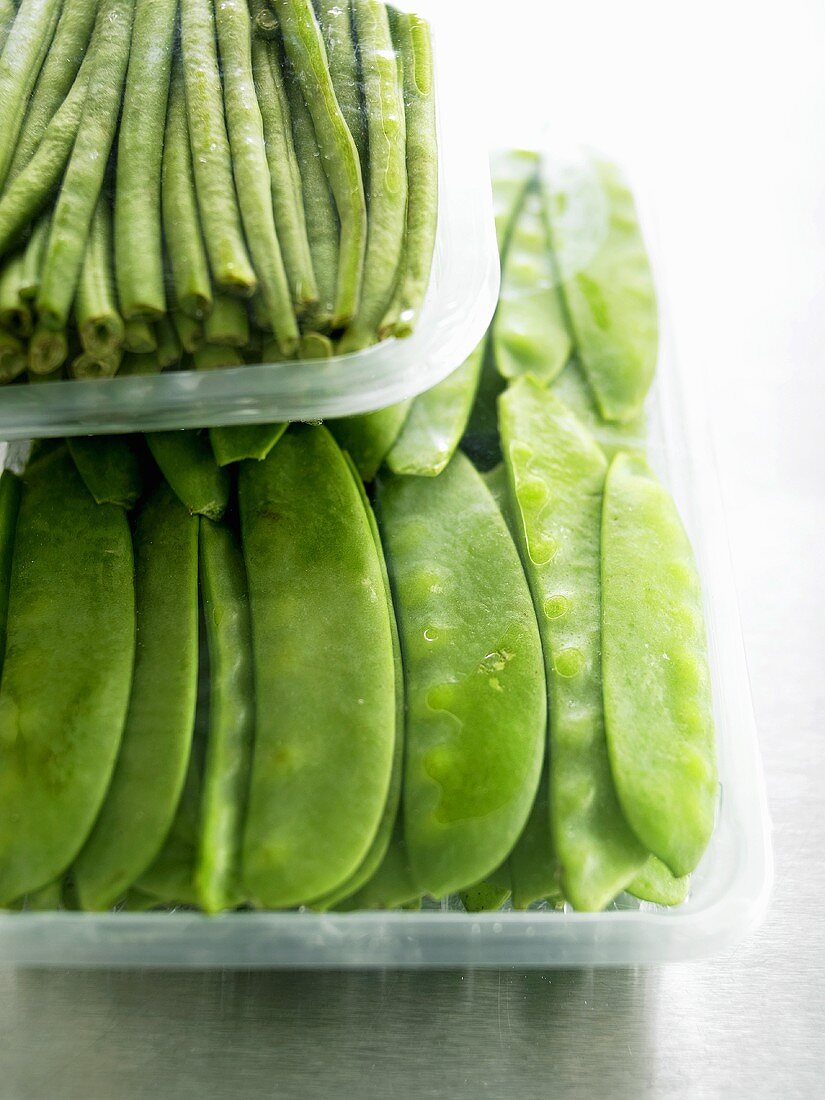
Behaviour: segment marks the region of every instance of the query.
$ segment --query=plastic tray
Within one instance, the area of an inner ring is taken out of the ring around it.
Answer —
[[[189,371],[97,381],[68,381],[36,386],[16,385],[0,388],[0,439],[111,433],[340,417],[378,409],[430,389],[461,364],[481,340],[495,309],[499,287],[499,263],[492,217],[492,201],[486,146],[465,106],[463,83],[450,78],[445,51],[434,41],[440,152],[440,198],[437,240],[430,288],[414,335],[401,340],[392,339],[360,352],[323,361],[293,361],[200,373]]]

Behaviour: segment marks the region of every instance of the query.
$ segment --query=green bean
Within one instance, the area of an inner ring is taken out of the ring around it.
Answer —
[[[328,910],[355,894],[373,878],[387,855],[399,809],[403,776],[405,704],[404,681],[400,639],[393,604],[391,587],[379,531],[376,519],[357,470],[350,457],[346,456],[354,482],[361,496],[381,568],[385,596],[389,610],[395,678],[395,734],[390,784],[380,822],[369,851],[355,873],[333,892],[313,904],[313,908]]]
[[[229,528],[204,521],[201,526],[200,541],[201,585],[209,649],[210,689],[210,712],[195,881],[201,906],[208,912],[217,912],[231,905],[237,896],[243,819],[247,795],[254,731],[254,695],[251,624],[244,561],[237,539]]]
[[[328,337],[321,333],[310,331],[302,335],[299,353],[300,358],[304,360],[315,360],[331,358],[334,354],[334,345]]]
[[[175,327],[172,321],[167,315],[158,320],[154,327],[154,331],[157,348],[157,354],[161,369],[163,370],[180,362],[182,355],[182,346]]]
[[[222,0],[216,7],[217,32],[223,70],[224,94],[233,168],[243,224],[259,280],[260,293],[273,329],[285,355],[290,356],[298,346],[299,332],[275,221],[271,181],[265,146],[261,109],[256,96],[252,68],[250,17],[247,0]]]
[[[222,468],[247,459],[261,461],[265,459],[287,429],[287,424],[269,424],[248,426],[218,427],[209,429],[210,441],[217,464]]]
[[[423,305],[430,281],[437,231],[439,196],[439,168],[431,38],[429,24],[421,17],[393,10],[391,16],[393,41],[402,65],[406,129],[406,160],[408,180],[408,194],[404,250],[396,289],[381,329],[381,335],[407,336],[411,334]]]
[[[368,483],[374,480],[383,462],[399,435],[408,416],[412,404],[410,400],[371,413],[330,421],[328,425],[340,446],[351,456],[363,480]]]
[[[387,465],[394,473],[421,476],[436,476],[441,473],[453,456],[466,429],[479,381],[486,341],[482,341],[461,367],[432,389],[414,399],[408,416],[386,458]]]
[[[171,826],[185,780],[193,732],[198,667],[197,560],[198,520],[189,516],[167,487],[161,485],[140,511],[135,528],[135,576],[138,641],[129,707],[120,750],[106,799],[90,835],[74,865],[74,880],[82,909],[101,910],[109,908],[139,878],[156,857]]]
[[[500,429],[522,558],[532,591],[544,647],[550,710],[550,826],[561,867],[563,891],[576,909],[600,911],[633,879],[648,855],[625,823],[612,781],[605,731],[600,662],[600,526],[603,490],[607,464],[602,452],[568,409],[529,375],[510,386],[499,400]]]
[[[23,338],[31,334],[33,323],[31,311],[20,295],[24,274],[24,258],[21,252],[3,260],[0,272],[0,327],[14,335]]]
[[[197,348],[193,353],[194,364],[197,370],[202,371],[226,368],[240,367],[244,365],[241,354],[237,349],[215,344],[208,344]]]
[[[204,336],[207,344],[237,348],[244,348],[249,341],[249,321],[244,303],[236,298],[224,293],[218,293],[215,297],[212,311],[204,322]]]
[[[20,506],[10,590],[6,659],[0,692],[0,902],[37,889],[52,881],[69,866],[91,830],[109,784],[126,715],[135,645],[135,624],[132,545],[127,520],[122,509],[96,504],[86,490],[64,445],[43,449],[27,468]]]
[[[594,156],[585,164],[552,165],[546,174],[546,208],[564,296],[578,354],[591,385],[602,416],[611,421],[630,421],[640,414],[655,371],[658,353],[658,319],[655,289],[632,195],[616,166]]]
[[[30,371],[39,376],[50,376],[65,363],[69,353],[69,346],[67,334],[65,330],[54,331],[46,327],[42,323],[38,322],[30,339],[28,353],[28,367]]]
[[[172,489],[190,513],[201,515],[213,520],[219,520],[223,515],[229,502],[230,488],[230,479],[227,471],[219,468],[215,462],[207,435],[195,430],[153,432],[146,435],[147,444],[158,466]]]
[[[460,892],[460,898],[465,910],[470,913],[498,911],[507,900],[510,895],[510,888],[493,884],[488,881],[482,881]]]
[[[141,354],[153,353],[157,351],[157,338],[153,329],[148,322],[134,319],[127,322],[124,327],[123,346],[126,351]]]
[[[316,4],[317,18],[323,37],[329,69],[336,97],[358,152],[363,177],[366,181],[369,165],[369,152],[367,130],[350,0],[320,0]]]
[[[312,117],[306,105],[303,92],[292,72],[286,67],[285,84],[292,123],[293,140],[299,165],[309,246],[318,292],[318,303],[310,312],[305,322],[307,326],[325,331],[331,328],[335,312],[337,279],[339,266],[339,218],[314,129]]]
[[[359,41],[359,54],[363,78],[369,142],[369,198],[368,235],[360,306],[341,343],[341,351],[355,351],[378,340],[378,329],[390,304],[399,274],[405,235],[408,190],[406,151],[406,125],[403,92],[386,9],[380,0],[353,0],[353,13]]]
[[[125,319],[156,320],[166,312],[161,214],[161,170],[178,0],[136,0],[134,25],[119,133],[115,198],[115,249],[118,294]]]
[[[136,441],[128,436],[82,436],[67,439],[67,447],[87,489],[98,504],[114,504],[128,510],[135,506],[143,491],[144,483],[143,469]]]
[[[519,558],[499,510],[476,471],[464,456],[458,453],[439,478],[390,477],[379,482],[379,516],[398,617],[406,674],[407,714],[404,796],[405,834],[412,871],[420,892],[442,897],[477,883],[503,863],[524,827],[539,782],[546,730],[546,697],[539,636],[530,595]]]
[[[5,469],[0,476],[0,672],[1,674],[5,656],[9,600],[9,593],[12,565],[12,560],[22,484],[18,476],[9,469]]]
[[[278,32],[278,24],[268,0],[250,0],[250,9],[253,19],[253,28],[256,33],[266,39],[274,38]]]
[[[574,414],[588,430],[609,460],[620,450],[645,453],[647,427],[644,412],[634,419],[624,422],[610,422],[603,419],[599,411],[587,380],[577,359],[573,357],[563,371],[551,384],[551,390]]]
[[[187,315],[197,321],[208,314],[212,307],[212,290],[208,259],[204,243],[194,179],[182,68],[177,60],[172,71],[162,169],[162,196],[163,226],[177,305]]]
[[[307,232],[301,185],[301,177],[295,149],[278,45],[270,44],[255,36],[252,41],[252,60],[255,84],[262,117],[266,156],[270,175],[275,224],[296,311],[301,315],[318,300],[318,291]]]
[[[11,163],[10,176],[16,176],[31,160],[55,113],[69,94],[89,45],[99,5],[99,0],[65,0],[50,48],[44,59],[28,108]]]
[[[61,328],[66,324],[82,268],[86,242],[103,181],[118,122],[119,112],[129,53],[134,0],[103,0],[98,16],[101,32],[93,63],[88,92],[78,132],[54,212],[37,306],[40,319],[50,327]]]
[[[96,32],[92,47],[86,57],[69,94],[50,122],[33,158],[7,186],[0,199],[0,253],[6,252],[10,244],[18,239],[31,222],[48,203],[60,181],[72,151],[83,113],[98,41],[101,36]]]
[[[32,302],[36,299],[40,286],[42,270],[50,229],[50,217],[46,214],[42,214],[37,220],[25,248],[24,254],[22,278],[20,288],[20,295],[24,302]]]
[[[29,369],[26,373],[27,382],[30,384],[40,384],[63,380],[66,376],[65,368],[61,365],[49,374],[41,374],[33,372]]]
[[[0,54],[2,54],[9,33],[16,16],[16,4],[15,0],[0,0]]]
[[[8,383],[18,377],[26,369],[27,361],[25,344],[17,337],[0,328],[0,384]]]
[[[279,909],[312,901],[332,891],[352,875],[371,849],[389,793],[395,738],[395,677],[390,620],[380,563],[360,492],[340,451],[324,427],[292,427],[265,461],[243,463],[239,487],[242,532],[251,603],[257,715],[251,790],[243,843],[243,884],[253,904]],[[323,614],[311,614],[311,607],[323,608]]]
[[[84,350],[90,355],[101,360],[111,358],[124,343],[125,329],[115,298],[112,241],[112,216],[109,202],[105,194],[100,194],[91,225],[78,287],[75,308],[77,327]]]
[[[213,274],[220,287],[243,296],[251,296],[258,284],[244,239],[224,110],[224,99],[217,54],[214,4],[209,0],[181,0],[181,28],[183,69],[186,92],[185,96],[194,174],[203,235]]]
[[[408,906],[420,897],[420,890],[411,872],[403,832],[403,816],[399,812],[393,831],[390,843],[384,858],[374,875],[357,893],[339,902],[335,909],[342,911],[395,909]]]
[[[171,315],[173,324],[184,351],[190,354],[195,353],[204,343],[204,333],[202,324],[186,313],[176,309]]]
[[[522,833],[510,854],[508,865],[511,883],[513,907],[518,910],[525,910],[538,901],[547,899],[554,903],[562,898],[559,881],[560,870],[550,827],[547,766],[545,765],[536,798],[528,820]]]
[[[670,907],[682,904],[688,897],[690,886],[690,875],[676,878],[664,864],[654,856],[650,856],[636,877],[627,888],[628,893],[641,900]]]
[[[22,0],[0,59],[0,103],[2,107],[2,123],[0,127],[0,187],[6,181],[30,97],[50,45],[61,8],[61,0]]]
[[[493,201],[499,252],[503,260],[506,253],[513,226],[524,202],[528,190],[536,181],[540,166],[540,160],[537,152],[526,150],[500,150],[491,155],[491,170],[493,182]]]
[[[619,453],[610,465],[605,493],[602,528],[602,659],[607,740],[613,777],[624,814],[638,839],[679,878],[696,868],[713,831],[718,791],[710,681],[701,588],[692,550],[673,501],[641,457]]]
[[[557,272],[550,249],[541,195],[536,190],[530,190],[512,229],[503,266],[501,293],[493,329],[496,366],[504,378],[513,379],[529,372],[543,382],[553,381],[564,368],[573,348],[558,287]]]
[[[82,352],[71,360],[70,367],[70,372],[73,378],[80,379],[93,379],[110,378],[119,372],[123,356],[123,349],[117,349],[107,356],[99,356],[86,352]]]
[[[127,352],[123,357],[121,364],[117,372],[118,378],[154,374],[162,372],[157,353],[148,353],[144,354]]]
[[[339,257],[335,302],[331,324],[332,328],[343,328],[353,319],[359,306],[367,239],[366,201],[358,152],[337,99],[328,67],[323,39],[314,14],[311,0],[274,0],[273,7],[282,31],[286,53],[312,119],[321,158],[334,197],[340,223]],[[308,224],[312,224],[312,214],[308,205]],[[315,260],[316,275],[321,270]]]

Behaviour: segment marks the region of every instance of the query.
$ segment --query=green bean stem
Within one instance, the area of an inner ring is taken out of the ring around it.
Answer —
[[[268,0],[250,0],[250,9],[252,16],[254,29],[259,36],[266,39],[275,38],[278,32],[278,22]]]
[[[52,330],[38,322],[30,339],[28,353],[28,368],[35,376],[45,376],[53,374],[67,359],[69,351],[67,334],[65,330]]]
[[[330,73],[337,99],[359,154],[363,177],[367,178],[369,154],[367,127],[361,89],[361,83],[350,0],[320,0],[316,5],[319,23],[325,44]]]
[[[133,320],[125,323],[123,339],[123,346],[126,351],[141,354],[154,353],[157,349],[157,340],[154,329],[145,321],[139,320]]]
[[[40,292],[37,300],[39,316],[47,324],[59,329],[66,323],[75,294],[83,262],[86,242],[103,180],[117,125],[130,47],[134,0],[104,0],[98,16],[101,34],[80,126],[54,213]]]
[[[161,223],[161,173],[164,136],[170,80],[177,0],[136,0],[135,18],[118,143],[117,178],[115,197],[115,247],[117,282],[122,312],[126,319],[154,320],[166,311]]]
[[[21,294],[24,275],[24,253],[17,253],[3,261],[0,273],[0,327],[19,337],[27,337],[32,332],[32,313],[23,300]]]
[[[124,324],[115,302],[112,242],[112,214],[107,195],[101,194],[93,217],[75,303],[75,313],[80,340],[85,351],[94,358],[106,361],[123,345],[125,333]]]
[[[164,316],[156,323],[154,330],[157,347],[157,355],[160,363],[161,369],[165,369],[179,362],[182,355],[182,346],[173,322],[168,316]]]
[[[216,9],[216,24],[223,72],[226,113],[235,179],[243,223],[259,279],[260,291],[275,334],[285,354],[290,355],[298,345],[299,332],[275,223],[270,175],[265,147],[262,114],[256,97],[252,69],[250,16],[246,0],[221,0]]]
[[[3,50],[16,15],[16,5],[14,0],[0,0],[0,55]]]
[[[215,38],[215,12],[211,0],[181,0],[182,59],[186,94],[186,104],[195,182],[204,238],[213,274],[220,287],[243,296],[250,296],[257,287],[257,280],[244,240],[224,111],[224,99]]]
[[[235,348],[211,344],[206,344],[197,348],[193,354],[193,361],[196,370],[205,371],[243,366],[243,360],[238,350]]]
[[[429,24],[418,16],[392,11],[393,40],[402,65],[406,123],[406,157],[408,181],[408,198],[404,252],[395,293],[381,328],[381,335],[407,336],[411,334],[424,301],[431,275],[438,219],[439,171],[432,51]]]
[[[40,286],[42,267],[50,229],[50,218],[48,214],[42,214],[35,224],[24,251],[22,278],[20,288],[20,297],[27,302],[35,300]]]
[[[190,354],[200,348],[204,341],[203,325],[182,310],[176,310],[171,315],[172,321],[179,339],[185,351]]]
[[[182,311],[197,320],[208,314],[212,307],[212,290],[208,259],[204,243],[194,179],[182,68],[179,61],[174,64],[170,90],[162,171],[162,193],[163,225],[176,300]]]
[[[123,349],[119,347],[106,356],[96,356],[84,351],[71,361],[70,368],[71,376],[76,379],[95,379],[110,378],[119,372],[123,356]]]
[[[344,328],[355,315],[360,301],[367,236],[366,200],[358,151],[338,102],[328,66],[322,35],[314,14],[311,0],[275,0],[274,7],[282,32],[287,56],[303,93],[304,100],[310,112],[321,157],[337,207],[340,223],[340,246],[335,307],[331,324],[336,328]]]
[[[295,149],[278,47],[254,36],[252,42],[252,64],[262,119],[266,153],[270,174],[276,228],[296,310],[300,315],[319,298],[308,238],[301,186],[301,177]]]
[[[4,384],[14,380],[26,369],[27,362],[25,344],[17,337],[0,328],[0,384]]]
[[[378,340],[378,329],[390,305],[398,277],[404,247],[407,201],[406,119],[399,67],[393,46],[386,9],[380,0],[354,0],[353,7],[358,38],[367,113],[370,157],[368,237],[361,302],[357,314],[342,341],[341,352],[355,351]]]
[[[213,310],[204,323],[204,336],[208,344],[237,348],[244,348],[249,340],[249,319],[243,302],[226,294],[216,294]]]

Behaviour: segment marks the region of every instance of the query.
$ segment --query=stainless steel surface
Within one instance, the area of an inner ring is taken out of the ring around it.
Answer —
[[[820,54],[825,35],[825,4],[793,0],[780,6],[700,1],[690,9],[657,3],[588,3],[548,7],[565,50],[584,49],[586,27],[604,27],[590,58],[623,103],[622,119],[638,108],[642,118],[622,139],[655,145],[652,164],[680,356],[706,370],[775,832],[776,886],[766,926],[737,949],[718,959],[649,971],[514,973],[267,974],[0,972],[0,1095],[11,1100],[129,1100],[136,1097],[520,1097],[820,1096],[825,1078],[825,925],[822,916],[825,893],[825,591],[825,138],[825,93]],[[511,22],[533,7],[527,0],[510,0]],[[575,87],[571,60],[553,80]],[[507,40],[498,4],[499,56],[507,56]],[[645,26],[658,36],[635,41]]]

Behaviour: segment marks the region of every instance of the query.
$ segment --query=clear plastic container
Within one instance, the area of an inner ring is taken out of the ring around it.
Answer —
[[[414,334],[401,340],[394,338],[360,352],[324,360],[298,360],[200,373],[189,371],[91,381],[61,381],[39,386],[19,385],[0,387],[0,439],[124,432],[341,417],[385,407],[431,388],[463,362],[481,339],[495,310],[499,286],[499,265],[492,216],[492,203],[486,144],[462,96],[463,86],[445,73],[449,60],[436,39],[434,46],[438,108],[440,171],[439,217],[435,256],[429,291]]]
[[[213,918],[186,911],[150,914],[0,913],[0,963],[23,965],[215,967],[361,967],[510,966],[525,967],[642,965],[704,956],[729,948],[760,921],[767,904],[772,877],[769,821],[730,559],[710,440],[690,401],[696,397],[695,386],[684,387],[673,358],[664,302],[660,372],[650,403],[650,458],[676,497],[695,546],[704,582],[716,713],[721,794],[717,827],[708,852],[693,878],[690,899],[673,911],[621,897],[611,910],[596,915],[546,909],[471,915],[450,902],[419,912],[371,912],[347,914],[285,913],[231,913]]]

